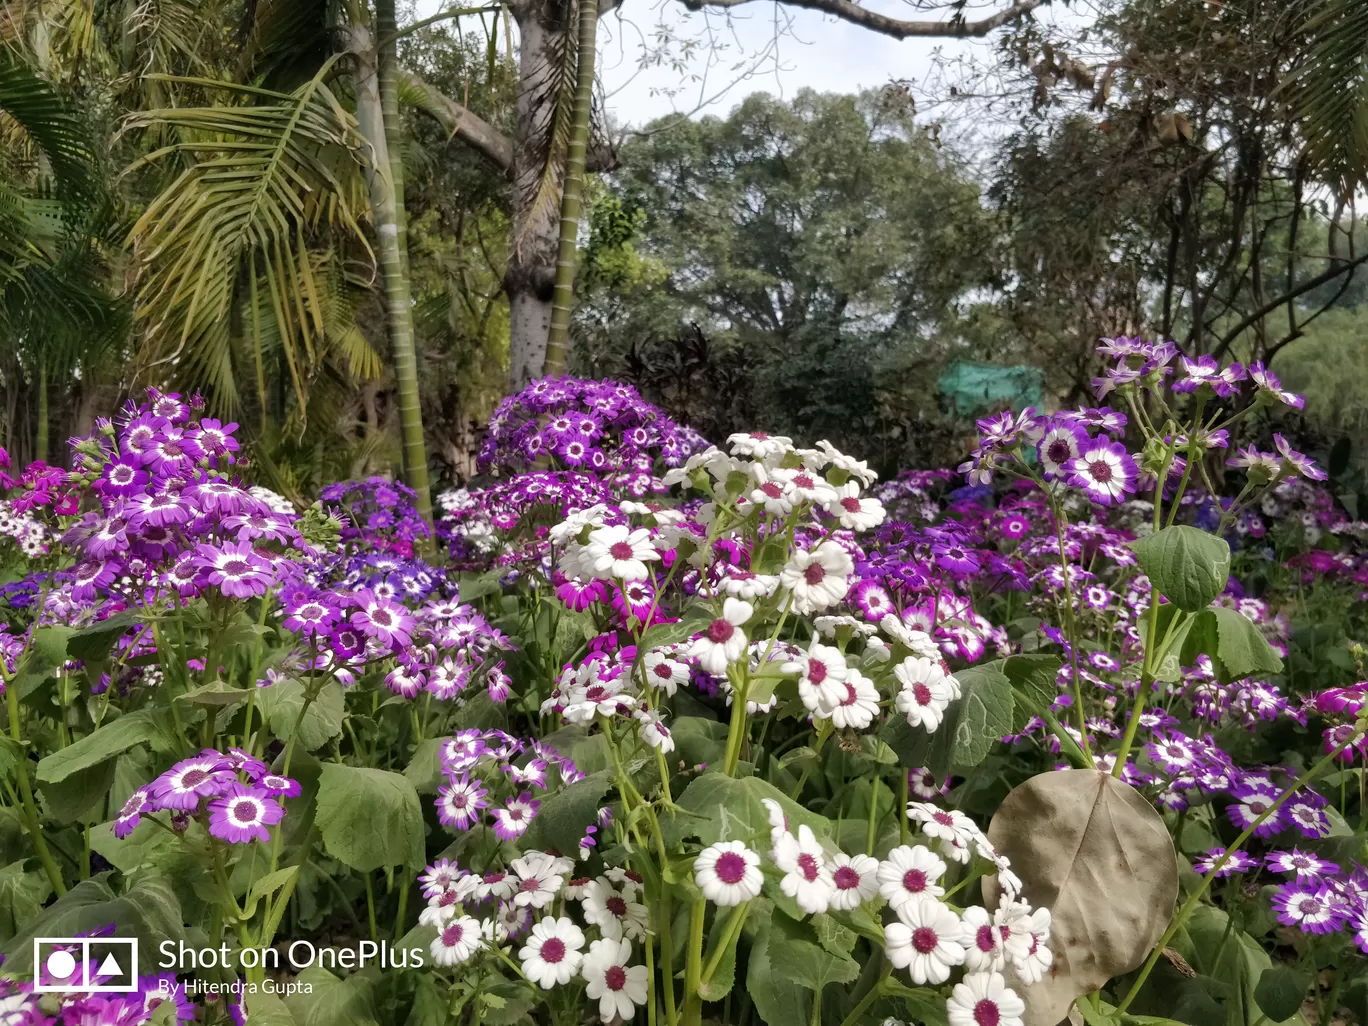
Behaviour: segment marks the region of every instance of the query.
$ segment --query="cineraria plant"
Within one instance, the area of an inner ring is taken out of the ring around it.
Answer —
[[[0,741],[0,946],[0,1021],[28,1024],[264,1023],[276,1026],[683,1024],[1030,1026],[1322,1022],[1368,995],[1368,872],[1361,866],[1365,810],[1364,538],[1310,461],[1278,433],[1259,448],[1260,413],[1300,404],[1266,368],[1183,357],[1172,344],[1110,339],[1097,407],[987,417],[963,486],[949,470],[907,471],[886,482],[835,447],[746,432],[713,449],[622,385],[565,378],[536,382],[498,409],[482,459],[490,478],[443,497],[437,556],[404,487],[384,479],[337,483],[303,511],[252,483],[234,425],[203,416],[198,400],[155,392],[72,446],[72,471],[37,464],[0,480],[0,550],[11,579],[0,591],[5,736]],[[33,937],[113,935],[215,958],[142,969],[131,993],[37,995],[52,971],[33,961]],[[175,988],[194,980],[241,987],[191,1000]]]

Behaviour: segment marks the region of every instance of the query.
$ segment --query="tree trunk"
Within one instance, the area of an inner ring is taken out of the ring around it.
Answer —
[[[390,146],[382,99],[376,38],[368,26],[352,19],[350,49],[356,61],[355,78],[358,128],[372,151],[372,163],[368,173],[368,184],[376,229],[378,254],[385,297],[397,388],[406,482],[417,492],[416,506],[424,519],[431,520],[431,504],[417,373],[410,286],[403,251],[406,241],[402,212],[402,199],[394,188],[395,178]]]
[[[560,231],[551,323],[546,353],[545,374],[556,375],[565,373],[569,354],[569,326],[573,306],[579,220],[581,215],[585,159],[591,123],[598,13],[598,0],[579,0],[576,87],[566,163],[566,174],[561,205]]]
[[[547,0],[526,0],[512,7],[520,32],[517,124],[512,175],[513,240],[504,284],[510,301],[510,389],[516,391],[543,372],[551,323],[558,241],[558,225],[564,170],[552,136],[562,69],[561,51],[568,42],[567,5]],[[548,157],[552,170],[547,177]]]
[[[50,420],[48,376],[46,362],[39,360],[39,366],[34,460],[46,462],[49,454]]]

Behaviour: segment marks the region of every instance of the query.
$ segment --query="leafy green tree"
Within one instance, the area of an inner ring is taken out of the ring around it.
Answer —
[[[971,312],[997,282],[993,264],[994,228],[964,167],[913,122],[912,112],[891,92],[838,97],[804,90],[789,102],[753,94],[726,119],[706,118],[665,131],[653,124],[621,151],[621,166],[612,179],[615,206],[592,217],[587,300],[578,323],[582,365],[602,373],[631,373],[649,342],[697,332],[707,341],[711,360],[730,369],[684,412],[714,433],[738,428],[747,417],[769,429],[837,443],[878,435],[890,459],[900,454],[913,428],[900,419],[918,407],[935,409],[934,380],[945,355],[973,350]],[[613,257],[613,232],[633,246],[634,272]]]

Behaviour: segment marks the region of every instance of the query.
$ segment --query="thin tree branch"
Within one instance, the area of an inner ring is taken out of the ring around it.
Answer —
[[[908,20],[893,18],[871,10],[849,0],[778,0],[786,5],[820,11],[879,33],[898,39],[913,37],[948,37],[953,38],[982,37],[997,28],[1031,12],[1050,0],[1022,0],[1006,10],[977,21],[967,21],[960,14],[948,21]],[[686,8],[693,11],[731,8],[750,3],[754,0],[680,0]]]
[[[1230,331],[1224,336],[1212,355],[1219,357],[1240,334],[1254,323],[1284,303],[1316,288],[1343,274],[1351,273],[1359,266],[1368,262],[1368,253],[1350,260],[1342,262],[1340,266],[1330,268],[1318,275],[1303,282],[1283,295],[1267,302],[1243,319]]]
[[[495,3],[484,6],[457,8],[447,10],[408,25],[382,37],[379,42],[383,46],[424,29],[440,22],[466,16],[502,10],[502,4]]]

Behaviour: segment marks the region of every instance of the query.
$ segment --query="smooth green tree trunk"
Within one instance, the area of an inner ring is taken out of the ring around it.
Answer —
[[[404,477],[417,494],[417,507],[424,519],[431,520],[431,502],[418,383],[410,282],[407,274],[406,239],[401,193],[395,183],[402,180],[402,168],[396,173],[398,154],[391,151],[382,95],[378,35],[357,18],[353,18],[350,49],[356,62],[357,125],[373,154],[368,183],[377,237],[377,253],[383,285],[396,380],[403,447]],[[393,3],[389,3],[389,16],[393,25]]]
[[[578,228],[583,205],[583,187],[586,155],[590,131],[595,67],[598,0],[580,0],[578,7],[578,38],[575,100],[567,156],[566,174],[562,196],[559,241],[551,323],[548,338],[544,373],[549,376],[565,373],[569,354],[569,328],[574,299],[574,286],[576,273]]]

